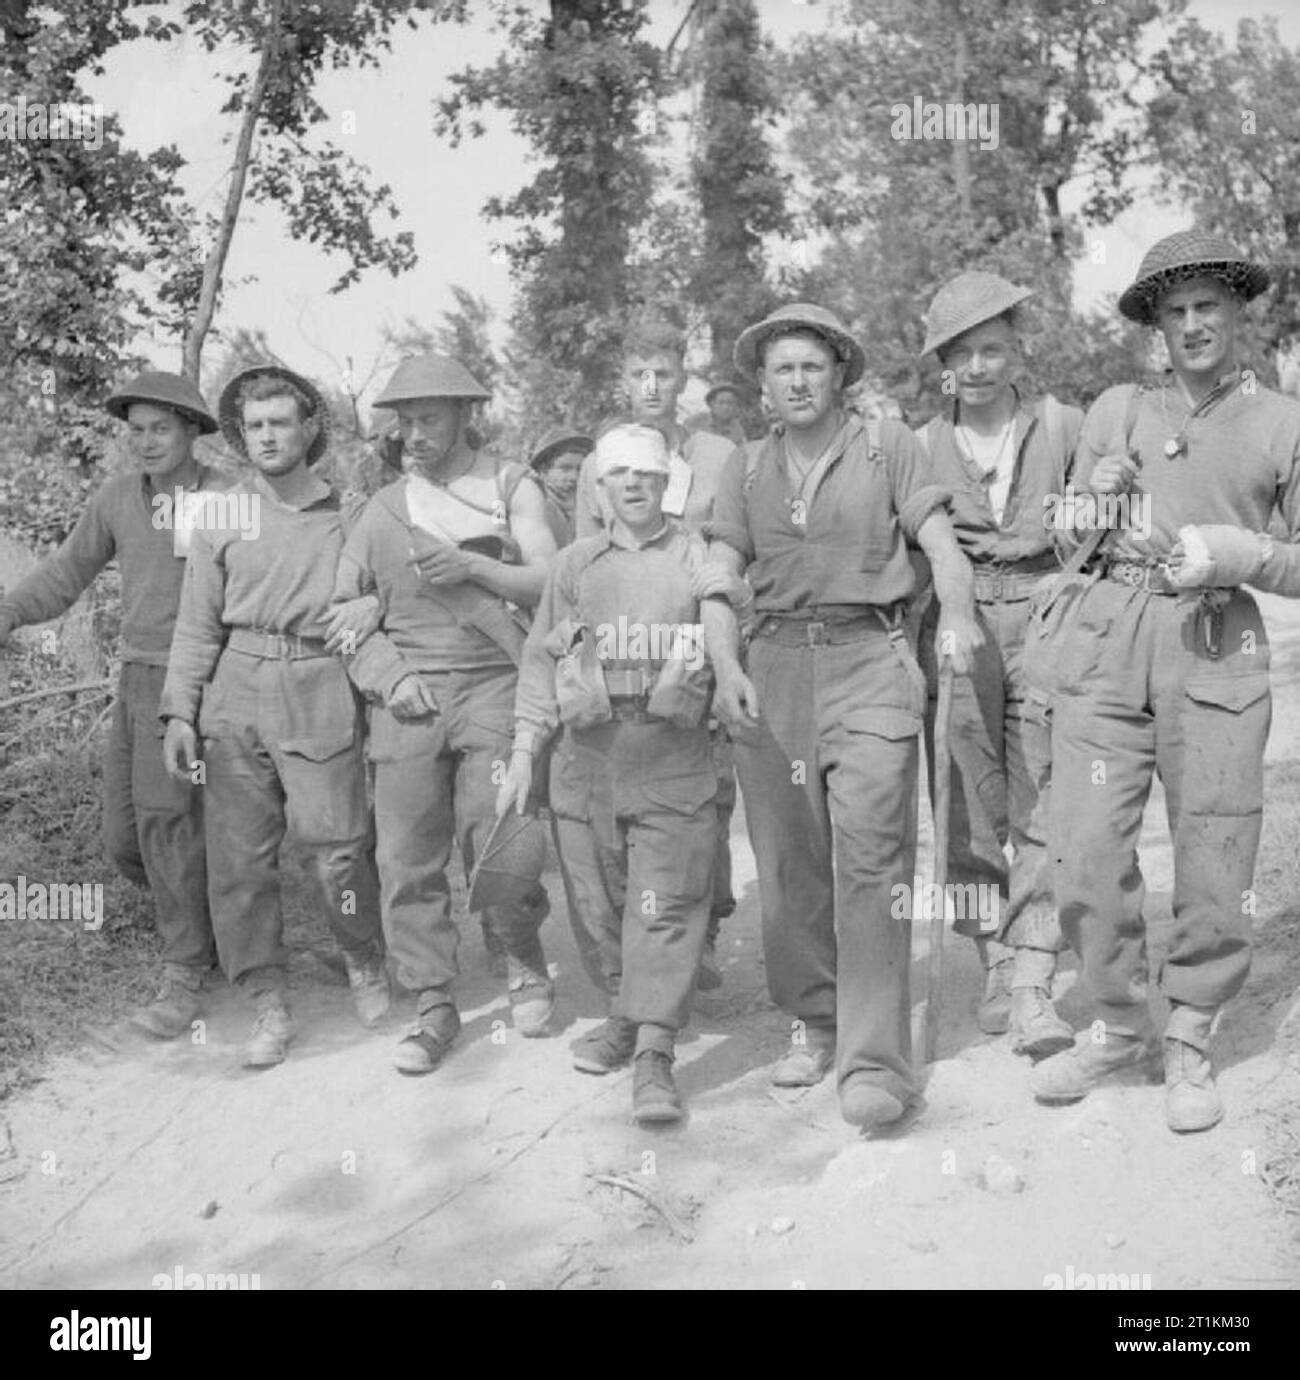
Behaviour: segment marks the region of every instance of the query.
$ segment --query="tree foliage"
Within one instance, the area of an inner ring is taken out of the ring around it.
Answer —
[[[964,0],[959,8],[948,0],[853,0],[831,31],[796,42],[785,69],[784,87],[795,93],[790,147],[800,169],[802,222],[813,241],[825,247],[805,286],[847,314],[867,349],[869,370],[912,411],[924,415],[939,403],[935,371],[919,364],[924,308],[942,282],[966,267],[993,270],[1038,290],[1038,325],[1047,348],[1038,351],[1040,382],[1074,399],[1118,371],[1131,373],[1133,336],[1121,328],[1074,318],[1069,309],[1070,259],[1082,250],[1084,226],[1107,223],[1129,205],[1135,190],[1123,174],[1144,132],[1133,88],[1145,68],[1138,56],[1148,25],[1181,11],[1183,0],[1097,6],[1088,0]],[[917,101],[981,105],[997,111],[997,142],[899,137],[898,106],[913,112]],[[1062,212],[1061,189],[1077,178],[1085,185],[1082,215],[1073,221]],[[1073,366],[1085,362],[1100,373],[1076,374]]]
[[[618,344],[634,303],[632,259],[636,231],[651,204],[655,188],[651,152],[657,129],[656,105],[665,82],[660,52],[645,39],[646,0],[552,0],[546,15],[502,0],[494,0],[494,23],[506,39],[506,49],[490,67],[469,69],[452,77],[452,95],[438,102],[435,126],[455,144],[484,130],[480,114],[489,107],[508,112],[512,128],[526,139],[539,166],[534,178],[511,197],[490,199],[483,212],[489,221],[517,223],[519,229],[506,248],[519,295],[515,324],[520,351],[529,357],[525,387],[543,407],[559,417],[576,411],[599,412],[612,397]]]
[[[763,236],[786,232],[790,225],[785,205],[788,179],[778,172],[767,132],[777,108],[771,45],[762,38],[755,0],[701,0],[699,31],[690,51],[686,73],[701,85],[691,172],[702,236],[689,287],[692,304],[709,322],[715,368],[728,369],[735,339],[746,326],[767,313],[775,304],[772,286],[766,275]]]
[[[1263,312],[1263,341],[1276,350],[1300,339],[1300,107],[1300,50],[1288,49],[1279,36],[1275,20],[1240,22],[1234,45],[1190,19],[1152,59],[1160,88],[1148,108],[1149,129],[1156,153],[1159,187],[1169,201],[1189,206],[1198,222],[1227,236],[1244,251],[1272,267],[1274,283]]]

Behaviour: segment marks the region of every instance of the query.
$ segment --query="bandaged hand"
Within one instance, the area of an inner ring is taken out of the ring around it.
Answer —
[[[1183,589],[1235,587],[1253,581],[1260,572],[1265,556],[1264,541],[1260,534],[1230,525],[1189,525],[1179,529],[1179,538],[1171,552],[1168,565],[1172,582]]]

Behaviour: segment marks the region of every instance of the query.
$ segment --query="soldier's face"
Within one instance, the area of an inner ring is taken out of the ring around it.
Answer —
[[[709,407],[713,422],[721,426],[728,426],[738,418],[740,411],[739,401],[735,394],[729,391],[723,391],[715,396]]]
[[[944,348],[941,361],[945,374],[945,393],[955,391],[962,404],[972,407],[986,406],[996,401],[1010,389],[1018,353],[1018,343],[1014,328],[1006,321],[1000,319],[983,323],[962,334]]]
[[[1224,282],[1214,277],[1199,277],[1173,287],[1162,294],[1156,309],[1156,323],[1164,338],[1174,370],[1181,374],[1217,378],[1234,364],[1235,345],[1240,313],[1240,302]]]
[[[403,463],[406,470],[427,471],[436,469],[451,455],[461,435],[463,415],[463,401],[455,398],[428,398],[399,403],[397,407],[399,433],[404,443]]]
[[[546,489],[562,503],[568,504],[574,496],[584,455],[581,451],[566,451],[554,458],[547,467],[542,478]]]
[[[263,473],[269,475],[284,475],[306,461],[307,453],[318,432],[318,423],[314,417],[301,417],[298,402],[290,395],[279,395],[260,400],[246,400],[243,405],[243,429],[246,450],[251,461]]]
[[[632,415],[638,421],[653,424],[662,420],[675,421],[678,399],[686,379],[679,361],[672,354],[655,352],[647,355],[629,355],[624,362],[624,382]]]
[[[169,474],[190,459],[198,427],[169,409],[144,403],[132,403],[127,411],[128,443],[132,457],[143,472],[159,476]]]
[[[608,471],[602,480],[614,514],[630,530],[637,531],[658,525],[662,517],[662,499],[667,483],[667,476],[657,472],[649,472],[624,466]]]
[[[802,332],[773,340],[766,346],[762,369],[764,387],[778,419],[789,428],[798,430],[817,426],[833,412],[842,387],[845,370],[828,343],[818,335]]]

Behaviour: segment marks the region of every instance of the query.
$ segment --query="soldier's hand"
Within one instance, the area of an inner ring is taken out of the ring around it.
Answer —
[[[446,542],[438,548],[418,557],[413,556],[413,562],[421,579],[433,585],[462,582],[471,579],[475,564],[475,556]]]
[[[19,625],[16,619],[10,614],[0,613],[0,647],[4,647],[15,630]]]
[[[347,656],[353,655],[362,642],[378,628],[380,620],[378,597],[373,593],[360,596],[335,607],[326,625],[326,649],[333,654]]]
[[[1171,580],[1180,588],[1233,587],[1252,581],[1259,573],[1264,561],[1264,541],[1260,534],[1229,525],[1188,525],[1180,529],[1178,540],[1173,547],[1167,563]]]
[[[499,789],[496,804],[497,817],[505,815],[513,804],[518,814],[524,815],[532,786],[533,769],[531,753],[516,750],[512,754],[510,765]]]
[[[985,644],[985,636],[978,622],[974,619],[958,614],[942,616],[936,642],[940,658],[949,660],[956,675],[970,675],[974,669],[976,651]]]
[[[751,731],[758,725],[760,710],[757,693],[752,681],[741,671],[737,670],[728,674],[719,674],[713,702],[714,712],[727,728],[743,735],[747,730]]]
[[[193,785],[193,769],[199,758],[198,740],[193,726],[181,718],[169,718],[166,724],[162,748],[165,768],[169,777],[182,784]]]
[[[1094,466],[1087,480],[1087,487],[1094,495],[1117,494],[1127,491],[1131,486],[1138,472],[1138,465],[1128,456],[1117,455],[1103,458]]]
[[[402,678],[394,688],[389,697],[387,707],[398,720],[407,721],[425,717],[438,711],[436,701],[420,676],[411,672]]]

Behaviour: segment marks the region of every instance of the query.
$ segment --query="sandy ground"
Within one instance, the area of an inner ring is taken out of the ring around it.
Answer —
[[[831,1082],[801,1093],[771,1090],[766,1068],[785,1046],[787,1023],[765,996],[753,861],[739,820],[734,841],[739,911],[724,929],[725,988],[701,999],[677,1066],[690,1117],[681,1127],[652,1133],[630,1121],[630,1074],[594,1079],[571,1070],[567,1044],[602,1014],[577,962],[557,884],[546,937],[562,995],[556,1038],[524,1042],[509,1029],[506,994],[486,973],[476,925],[466,925],[460,997],[466,1028],[460,1049],[431,1077],[408,1080],[391,1071],[390,1054],[410,1011],[409,999],[373,1034],[356,1025],[345,988],[324,983],[305,953],[293,974],[300,1033],[286,1065],[260,1074],[237,1064],[249,1013],[227,989],[212,994],[202,1043],[156,1044],[114,1027],[81,1052],[50,1063],[43,1082],[0,1108],[0,1285],[33,1287],[148,1287],[156,1275],[246,1273],[264,1289],[309,1286],[572,1288],[673,1287],[1042,1288],[1051,1274],[1149,1275],[1151,1288],[1295,1287],[1300,1281],[1296,1219],[1279,1211],[1263,1183],[1277,1118],[1300,1092],[1300,898],[1269,893],[1268,853],[1294,844],[1268,834],[1260,871],[1259,947],[1249,986],[1222,1016],[1217,1060],[1229,1116],[1212,1134],[1177,1139],[1164,1127],[1162,1087],[1141,1083],[1106,1088],[1072,1109],[1038,1108],[1028,1092],[1028,1064],[977,1031],[972,1013],[981,981],[971,945],[949,936],[940,1056],[929,1072],[924,1109],[891,1135],[865,1140],[840,1121]],[[1300,607],[1268,599],[1277,705],[1269,759],[1300,759]],[[1169,852],[1154,799],[1144,846],[1157,953],[1168,908]],[[914,994],[924,989],[925,925],[916,925]],[[1077,990],[1064,996],[1065,1011],[1081,1020]]]

